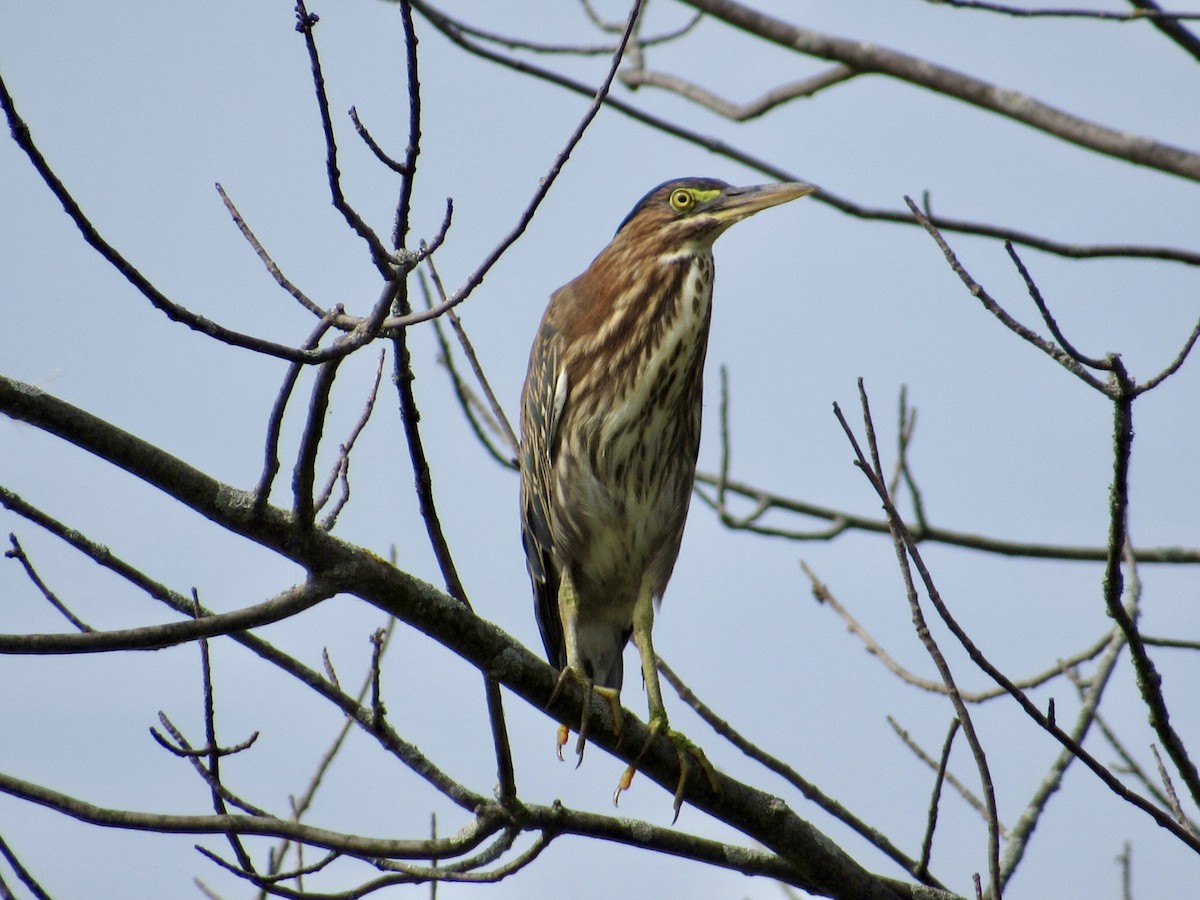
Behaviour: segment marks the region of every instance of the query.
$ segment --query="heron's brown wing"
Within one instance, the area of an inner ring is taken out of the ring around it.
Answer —
[[[565,374],[560,372],[558,348],[559,337],[552,325],[544,321],[531,352],[529,368],[522,395],[520,465],[522,539],[535,600],[535,613],[549,662],[560,670],[566,665],[566,651],[558,605],[560,574],[554,559],[550,509],[555,494],[553,469],[558,447],[559,427],[568,392]]]

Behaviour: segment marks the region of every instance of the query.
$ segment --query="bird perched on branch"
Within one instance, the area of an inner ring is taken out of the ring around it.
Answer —
[[[668,727],[651,636],[656,602],[661,599],[677,558],[690,500],[701,431],[702,373],[708,338],[714,270],[712,244],[730,226],[759,211],[810,194],[816,187],[799,182],[736,188],[716,179],[688,178],[663,183],[640,200],[587,270],[552,295],[532,348],[522,398],[520,468],[522,533],[539,625],[548,659],[561,673],[555,693],[570,679],[586,691],[576,751],[582,761],[592,690],[602,694],[612,706],[615,728],[619,731],[624,648],[631,636],[638,647],[650,714],[647,748],[661,730],[671,738],[679,751],[681,774],[674,805],[678,816],[691,754],[711,777],[712,771],[699,749]],[[613,797],[617,800],[636,772],[636,757]],[[559,757],[569,734],[563,726],[558,737]]]

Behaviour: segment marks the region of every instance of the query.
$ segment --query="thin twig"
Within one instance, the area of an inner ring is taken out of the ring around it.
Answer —
[[[519,441],[483,370],[473,346],[468,337],[457,313],[453,308],[447,308],[447,317],[469,364],[476,381],[482,389],[493,417],[493,421],[497,424],[511,454],[516,456],[519,446]],[[432,258],[425,260],[433,284],[440,301],[444,303],[447,299],[444,287]]]
[[[1192,824],[1184,812],[1172,780],[1155,745],[1151,743],[1150,748],[1154,757],[1158,773],[1171,811],[1179,823],[1186,827],[1192,828]]]
[[[45,583],[36,570],[18,540],[15,534],[10,532],[9,536],[11,545],[11,549],[5,552],[5,557],[19,562],[24,569],[28,578],[41,593],[46,600],[57,610],[76,628],[81,632],[92,632],[96,630],[85,623],[73,613]]]
[[[1101,714],[1095,716],[1097,729],[1120,759],[1120,766],[1113,765],[1113,770],[1129,775],[1139,782],[1146,791],[1165,809],[1169,809],[1169,800],[1163,792],[1159,783],[1155,783],[1126,747]],[[1081,696],[1085,687],[1081,684],[1076,687]]]
[[[918,529],[926,529],[928,524],[922,494],[916,482],[910,463],[909,451],[912,445],[917,421],[917,411],[915,407],[909,408],[906,385],[902,385],[899,398],[899,417],[897,469],[908,489],[913,508],[913,513]]]
[[[1085,366],[1103,371],[1110,371],[1112,367],[1108,359],[1087,356],[1079,352],[1065,336],[1059,327],[1056,320],[1050,312],[1040,290],[1011,242],[1005,242],[1005,250],[1013,261],[1045,323],[1064,351],[1076,361]]]
[[[593,45],[573,44],[554,44],[534,41],[524,38],[498,34],[459,21],[455,24],[462,33],[511,49],[551,55],[592,56],[610,56],[616,52],[616,45],[610,43]],[[691,31],[703,18],[702,13],[696,13],[683,25],[673,30],[649,37],[637,36],[637,46],[643,48],[671,42]],[[619,35],[624,31],[624,23],[597,23],[602,30]]]
[[[921,858],[919,864],[920,871],[926,871],[931,857],[934,833],[936,828],[942,788],[946,774],[954,738],[959,728],[960,724],[957,719],[953,719],[947,733],[936,769],[934,785],[932,789],[926,829],[922,844]]]
[[[214,802],[227,801],[250,815],[269,818],[271,813],[235,795],[214,776],[209,767],[205,766],[199,757],[211,754],[213,750],[227,751],[233,748],[214,748],[211,743],[203,748],[193,748],[190,743],[164,712],[160,711],[158,715],[160,722],[175,743],[168,742],[154,727],[149,730],[159,744],[174,754],[189,761],[195,771],[210,789],[214,797]],[[218,815],[226,815],[227,811],[222,804],[222,809],[216,811]]]
[[[327,311],[323,309],[297,286],[286,277],[254,233],[220,183],[216,183],[215,187],[226,209],[229,213],[234,223],[277,284],[313,314],[323,318],[327,315]]]
[[[1084,18],[1092,20],[1127,23],[1155,19],[1169,19],[1179,21],[1200,19],[1200,13],[1172,12],[1157,10],[1140,10],[1128,13],[1080,8],[1046,8],[1036,9],[1020,7],[980,0],[926,0],[929,4],[942,6],[983,11],[1021,18]]]
[[[938,771],[938,762],[918,744],[908,731],[895,719],[889,715],[886,719],[896,735],[912,753],[919,760],[933,772]],[[987,811],[984,803],[977,795],[950,771],[945,772],[945,781],[952,786],[959,795],[981,818],[986,820]],[[1001,837],[1006,837],[1008,832],[1004,825],[999,823]]]
[[[380,147],[361,121],[356,108],[352,106],[348,112],[356,130],[360,137],[380,162],[393,171],[401,175],[410,175],[411,171],[406,164],[391,157]]]
[[[893,658],[882,644],[868,632],[839,600],[825,583],[821,581],[805,562],[800,561],[801,568],[810,580],[813,597],[819,602],[832,610],[845,624],[849,632],[860,639],[868,653],[877,658],[891,672],[907,684],[932,693],[946,694],[948,688],[942,683],[916,675]],[[1071,668],[1098,656],[1111,642],[1110,632],[1091,645],[1055,663],[1042,671],[1013,683],[1025,691],[1043,685],[1062,675]],[[1007,691],[1001,687],[978,691],[958,691],[965,702],[977,704],[1008,695]]]
[[[246,739],[236,744],[225,747],[214,747],[210,745],[194,749],[170,741],[152,726],[149,730],[152,736],[159,745],[173,754],[183,758],[217,755],[222,756],[236,754],[248,749],[256,742],[259,736],[259,732],[255,731]],[[160,710],[160,718],[165,715]],[[165,721],[163,727],[169,727]],[[172,729],[168,728],[171,733],[175,733]]]
[[[255,509],[260,515],[268,503],[273,483],[280,467],[279,448],[283,419],[287,405],[298,381],[302,366],[300,362],[293,361],[289,366],[268,417],[265,440],[263,470],[255,490]],[[342,311],[340,306],[325,314],[302,345],[304,349],[315,348],[331,326],[334,318]]]
[[[632,89],[647,85],[660,88],[679,95],[735,122],[744,122],[763,115],[776,107],[795,100],[809,98],[826,89],[849,80],[862,73],[843,65],[837,65],[813,76],[773,88],[755,99],[742,104],[733,103],[684,78],[666,73],[637,69],[621,71],[620,81]]]
[[[1025,809],[1012,827],[1001,866],[1002,884],[1006,885],[1015,873],[1035,830],[1040,822],[1051,798],[1060,788],[1066,773],[1077,757],[1073,749],[1064,746],[1048,768],[1046,773],[1027,803]],[[1087,688],[1083,693],[1081,706],[1069,735],[1076,744],[1082,744],[1096,719],[1101,700],[1125,644],[1119,630],[1114,628],[1106,651],[1100,660]],[[1135,609],[1140,597],[1130,597],[1130,607]]]
[[[900,534],[904,541],[908,557],[912,560],[928,596],[942,619],[975,664],[1010,693],[1027,715],[1082,761],[1117,795],[1146,813],[1161,827],[1167,830],[1192,849],[1200,853],[1200,839],[1185,829],[1152,803],[1129,789],[1106,767],[1100,763],[1077,741],[1059,727],[1032,702],[1025,693],[987,659],[952,615],[944,603],[911,533],[901,527]]]
[[[727,365],[720,365],[720,403],[719,407],[720,443],[721,448],[716,499],[716,507],[723,520],[727,516],[727,486],[731,457],[731,442],[729,424],[729,390]],[[743,520],[748,524],[762,514],[755,512]]]
[[[386,715],[386,707],[382,699],[381,674],[381,658],[388,632],[381,628],[373,632],[370,639],[372,646],[372,654],[370,666],[371,706],[374,727],[382,728],[384,724]]]
[[[349,500],[350,488],[348,475],[350,455],[358,439],[372,415],[381,382],[386,351],[381,350],[379,355],[373,380],[364,407],[345,441],[339,445],[338,457],[314,505],[315,512],[319,512],[328,503],[335,485],[340,482],[342,490],[337,503],[323,519],[320,527],[326,531],[331,531],[339,514]]]
[[[1200,804],[1200,772],[1188,753],[1182,738],[1170,722],[1168,709],[1162,689],[1162,678],[1146,650],[1134,617],[1122,604],[1123,585],[1122,558],[1128,537],[1129,472],[1132,449],[1134,384],[1119,356],[1111,353],[1114,408],[1113,438],[1114,460],[1109,509],[1109,557],[1105,565],[1104,598],[1107,611],[1121,630],[1128,644],[1139,690],[1148,711],[1151,724],[1176,768],[1194,803]]]
[[[749,757],[783,778],[799,790],[804,797],[849,827],[923,883],[940,888],[942,884],[928,872],[920,870],[918,862],[909,857],[897,847],[881,832],[863,821],[837,801],[827,795],[788,765],[747,739],[726,720],[720,717],[691,690],[660,656],[658,660],[658,669],[684,703],[690,707],[719,735],[727,740]]]
[[[515,457],[506,454],[492,441],[489,432],[503,439],[499,423],[492,417],[484,402],[477,397],[466,384],[455,363],[451,348],[439,320],[434,319],[434,329],[439,348],[438,360],[445,368],[449,376],[456,400],[475,437],[493,459],[506,468],[515,470],[517,466]],[[427,285],[422,273],[421,285],[426,297],[427,306],[432,302]]]
[[[853,432],[835,403],[834,411],[857,457],[857,465],[866,476],[884,505],[892,532],[894,547],[904,583],[915,628],[946,687],[948,695],[972,752],[979,774],[986,812],[985,820],[988,828],[987,858],[990,879],[989,896],[994,900],[1000,900],[1002,887],[1000,879],[999,852],[1000,836],[994,786],[984,750],[966,705],[959,692],[948,663],[928,627],[921,607],[909,564],[909,549],[905,540],[905,528],[887,490],[865,387],[861,378],[857,381],[870,462],[864,455]],[[943,608],[937,603],[936,607],[941,614]]]
[[[293,473],[292,485],[293,493],[293,514],[298,525],[305,529],[313,527],[317,508],[314,493],[317,454],[324,431],[330,396],[341,360],[331,360],[318,368],[311,395],[308,413]]]
[[[1143,636],[1143,643],[1149,646],[1157,646],[1171,648],[1193,650],[1200,650],[1200,641],[1147,636]]]
[[[449,595],[469,609],[471,605],[455,565],[434,500],[431,475],[419,426],[419,414],[413,390],[414,375],[406,331],[402,330],[393,338],[394,354],[394,380],[399,402],[401,420],[408,448],[422,520]],[[411,193],[420,146],[420,116],[417,42],[409,2],[401,2],[401,12],[404,25],[410,104],[410,136],[406,166],[411,174],[404,179],[398,207],[394,239],[397,248],[406,240]],[[484,673],[483,680],[497,770],[500,801],[506,806],[515,806],[518,802],[514,767],[499,683],[489,674]],[[399,286],[394,311],[403,317],[413,312],[405,283]]]
[[[1200,267],[1200,251],[1173,247],[1124,244],[1083,244],[1060,241],[1019,229],[948,217],[938,217],[932,220],[942,230],[1007,240],[1067,258],[1086,259],[1115,257],[1165,260]],[[685,127],[677,122],[652,114],[616,97],[608,96],[605,100],[606,106],[652,129],[736,162],[775,180],[786,181],[805,180],[796,173],[713,137]],[[413,0],[413,6],[420,11],[450,40],[472,54],[512,70],[558,86],[580,95],[591,96],[594,90],[592,86],[523,60],[497,53],[470,40],[465,24],[432,7],[426,0]],[[915,219],[908,212],[866,206],[839,195],[826,186],[813,195],[813,199],[858,219],[914,225]]]
[[[917,221],[922,225],[935,241],[951,268],[973,296],[1009,330],[1049,356],[1094,389],[1109,397],[1113,396],[1109,386],[1086,370],[1082,364],[1067,350],[1059,347],[1041,337],[1008,314],[982,286],[972,278],[943,237],[937,227],[917,206],[907,195],[905,200]]]
[[[40,885],[26,867],[22,864],[6,841],[0,836],[0,854],[7,862],[18,878],[32,894],[36,900],[53,900]]]
[[[267,601],[227,613],[205,615],[183,621],[135,628],[60,634],[0,634],[0,653],[39,655],[112,652],[127,650],[155,650],[218,635],[234,636],[245,629],[259,627],[290,617],[321,602],[336,592],[331,579],[314,577],[276,595]]]
[[[1175,374],[1180,368],[1200,339],[1200,320],[1198,320],[1175,359],[1161,372],[1137,386],[1134,390],[1135,396],[1153,389],[1169,377]]]
[[[418,41],[413,21],[411,4],[406,0],[400,0],[399,11],[404,32],[406,89],[408,105],[408,139],[404,160],[401,164],[403,171],[392,233],[392,246],[396,250],[407,247],[408,234],[410,226],[411,204],[417,171],[417,164],[421,149],[422,100],[419,75]]]
[[[1132,853],[1131,844],[1127,839],[1123,845],[1122,852],[1116,857],[1121,870],[1122,900],[1133,900],[1132,887]]]
[[[888,534],[886,521],[789,497],[727,477],[723,482],[727,491],[755,502],[755,514],[744,519],[728,515],[721,520],[731,527],[744,529],[755,533],[795,540],[829,540],[849,530]],[[1005,556],[1082,561],[1104,561],[1107,557],[1107,547],[1049,544],[1009,540],[927,525],[924,529],[912,528],[910,532],[917,543],[931,542],[973,549]],[[833,522],[830,529],[804,531],[756,526],[753,521],[771,509]],[[1136,548],[1135,557],[1139,564],[1200,564],[1200,548]],[[720,473],[697,472],[696,483],[716,487],[723,483]],[[697,494],[703,502],[720,512],[715,500],[698,490]]]
[[[350,227],[366,244],[375,267],[385,279],[391,278],[394,260],[381,240],[347,201],[342,190],[337,147],[321,63],[313,31],[318,19],[309,13],[303,0],[297,0],[295,10],[297,24],[295,29],[303,35],[309,58],[313,84],[325,143],[327,180],[333,204]]]

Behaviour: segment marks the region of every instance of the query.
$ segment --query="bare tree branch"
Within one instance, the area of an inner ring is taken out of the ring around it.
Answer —
[[[36,570],[18,540],[15,534],[9,533],[11,549],[5,552],[5,557],[19,562],[30,580],[52,606],[57,610],[76,628],[82,632],[95,632],[93,628],[85,623],[72,612],[45,583]]]
[[[308,412],[292,477],[293,514],[302,527],[311,528],[315,525],[316,499],[314,495],[316,471],[316,459],[326,423],[329,400],[340,361],[332,360],[321,365],[314,380]]]
[[[448,776],[416,747],[403,739],[389,727],[372,730],[373,724],[369,709],[343,691],[333,676],[324,677],[255,635],[236,630],[228,636],[334,705],[376,739],[384,749],[462,809],[473,811],[485,801],[485,797],[466,788]],[[102,546],[29,504],[0,485],[0,503],[19,515],[47,530],[97,563],[181,614],[192,616],[195,612],[194,601],[153,580]],[[245,495],[216,481],[209,481],[214,497],[224,490],[233,492],[224,500],[239,510],[234,517],[251,530],[263,526],[264,513],[246,506]],[[288,514],[272,508],[275,526],[275,538],[257,541],[269,547],[274,539],[286,543],[292,540],[287,532]],[[165,453],[157,463],[152,456],[162,451],[153,450],[147,461],[151,469],[184,465]],[[313,565],[323,567],[314,560],[326,559],[329,555],[315,551]],[[310,536],[297,536],[296,545],[312,541]],[[423,582],[411,578],[411,584],[434,590]],[[200,614],[211,617],[216,614],[202,608]],[[379,561],[375,555],[363,550],[372,561]],[[333,672],[326,655],[326,670]],[[125,434],[114,428],[114,435]],[[195,471],[186,467],[178,472]]]
[[[939,770],[939,762],[927,753],[904,727],[891,715],[886,719],[896,735],[913,754],[920,761],[936,774]],[[946,771],[944,775],[946,782],[950,784],[964,801],[986,821],[987,811],[984,803],[978,796],[950,771]],[[997,823],[1001,836],[1006,838],[1007,830],[1003,823]]]
[[[1146,8],[1130,13],[1125,13],[1103,10],[1059,7],[1034,9],[978,0],[926,0],[929,4],[949,7],[985,11],[1018,18],[1082,18],[1113,22],[1132,22],[1159,19],[1172,19],[1178,21],[1200,19],[1200,13],[1172,12]]]
[[[678,76],[641,69],[629,69],[621,71],[620,78],[623,84],[632,89],[644,86],[658,87],[684,97],[733,121],[742,122],[761,116],[778,106],[797,99],[809,98],[826,89],[851,79],[860,73],[846,66],[838,65],[814,76],[773,88],[754,100],[742,104],[732,103],[701,87]]]
[[[495,831],[499,821],[495,815],[482,815],[454,836],[433,841],[421,841],[371,838],[341,833],[276,818],[233,814],[217,815],[180,815],[138,812],[106,808],[0,773],[0,792],[58,811],[83,822],[111,827],[181,834],[252,835],[287,838],[314,846],[331,849],[369,861],[374,858],[426,859],[435,854],[443,858],[457,856],[477,846]]]
[[[382,375],[386,354],[381,350],[377,363],[373,380],[363,409],[345,441],[339,445],[338,459],[333,466],[321,491],[316,499],[314,506],[316,512],[321,511],[330,500],[335,484],[341,483],[342,491],[338,501],[322,520],[321,527],[327,531],[332,529],[341,510],[349,500],[350,489],[348,476],[350,455],[374,410]]]
[[[585,697],[577,687],[567,686],[550,703],[558,678],[548,665],[460,603],[376,557],[319,530],[300,531],[291,515],[272,506],[255,515],[252,495],[223,484],[150,445],[81,410],[30,387],[0,376],[0,411],[63,438],[152,484],[222,527],[262,545],[312,571],[336,573],[341,590],[396,615],[561,722],[576,722]],[[684,788],[687,802],[723,820],[779,855],[799,873],[794,882],[813,892],[869,900],[906,896],[902,886],[869,873],[776,798],[717,772],[718,793],[703,779],[688,779]],[[638,770],[671,793],[679,783],[680,764],[674,744],[663,735],[653,737],[645,725],[627,713],[620,737],[611,731],[606,717],[597,712],[588,740],[629,762],[644,747]],[[260,831],[257,823],[211,823],[212,832],[265,833],[279,837],[299,834],[278,829]],[[304,683],[353,710],[358,706],[313,673]],[[450,797],[466,802],[468,792],[452,782],[444,786]],[[422,757],[418,774],[435,778],[436,768]],[[399,737],[389,737],[387,747],[399,751]],[[477,794],[470,810],[484,802]],[[308,840],[321,847],[329,842]]]
[[[936,828],[942,788],[946,774],[954,738],[960,726],[958,719],[953,719],[947,733],[936,769],[935,780],[930,801],[927,825],[925,835],[922,842],[922,850],[919,865],[919,871],[926,871],[931,857],[934,833]]]
[[[477,383],[483,391],[495,423],[507,445],[511,456],[515,457],[518,451],[519,440],[491,386],[484,373],[473,346],[466,333],[460,318],[455,310],[451,308],[447,310],[447,317],[470,366]],[[442,282],[433,262],[430,258],[427,262],[430,276],[438,296],[443,303],[447,300]],[[443,351],[446,355],[449,364],[448,348],[443,343]]]
[[[1162,690],[1162,678],[1146,650],[1134,617],[1122,604],[1124,585],[1122,554],[1128,539],[1128,479],[1133,436],[1132,411],[1135,387],[1118,355],[1110,354],[1115,394],[1113,434],[1114,452],[1114,473],[1110,492],[1109,557],[1105,567],[1104,594],[1106,608],[1121,630],[1128,644],[1139,690],[1149,712],[1150,721],[1194,802],[1200,805],[1200,772],[1188,753],[1181,736],[1171,724],[1168,709]]]
[[[661,657],[658,661],[659,671],[685,703],[689,706],[718,734],[751,758],[796,787],[804,797],[849,827],[923,883],[940,888],[944,887],[934,876],[892,843],[885,834],[865,822],[800,774],[795,769],[751,742],[695,695]]]
[[[326,149],[326,165],[328,185],[334,206],[342,215],[348,225],[366,243],[375,267],[385,279],[391,279],[394,265],[393,257],[381,240],[347,201],[341,186],[341,176],[338,164],[338,151],[330,113],[324,77],[313,31],[319,18],[309,13],[303,0],[297,0],[295,7],[296,30],[303,35],[309,57],[312,77]]]
[[[1019,92],[995,85],[898,51],[867,42],[844,39],[797,26],[752,9],[733,0],[681,0],[687,5],[712,15],[745,32],[796,52],[849,66],[855,70],[881,74],[972,104],[1085,148],[1194,181],[1200,181],[1200,154],[1079,118]]]
[[[912,560],[928,596],[940,616],[976,665],[1007,690],[1023,709],[1027,715],[1082,761],[1116,794],[1149,815],[1157,824],[1166,829],[1194,850],[1200,852],[1200,840],[1151,803],[1122,784],[1111,771],[1101,764],[1074,739],[1034,705],[1022,690],[988,660],[946,607],[912,536],[904,527],[898,530],[904,542],[908,558]],[[892,506],[888,513],[902,526],[903,522]]]
[[[1007,313],[983,287],[971,277],[930,219],[906,195],[905,200],[916,219],[934,239],[949,265],[974,297],[980,300],[984,307],[1011,331],[1053,359],[1092,388],[1109,397],[1113,396],[1111,387],[1086,370],[1086,364],[1077,359],[1068,349],[1059,347],[1041,337]]]
[[[1194,14],[1186,16],[1173,15],[1164,11],[1155,0],[1128,0],[1138,13],[1147,16],[1155,27],[1195,59],[1200,61],[1200,38],[1184,27],[1179,19],[1184,18],[1195,18]]]
[[[848,631],[860,639],[867,651],[903,682],[928,692],[944,694],[948,691],[943,683],[918,676],[900,664],[888,652],[858,621],[805,563],[801,561],[800,566],[811,581],[813,595],[817,602],[830,608],[845,624]],[[1037,687],[1065,674],[1071,668],[1100,655],[1112,642],[1112,634],[1108,633],[1095,643],[1040,672],[1013,683],[1025,691]],[[959,695],[968,703],[982,703],[1008,694],[1001,686],[987,690],[975,691],[959,690]]]
[[[1012,828],[1002,863],[1002,882],[1006,885],[1016,871],[1052,795],[1059,790],[1066,772],[1077,757],[1071,748],[1063,747],[1029,800],[1024,811]],[[1071,738],[1078,744],[1082,744],[1094,721],[1104,691],[1125,643],[1120,634],[1114,633],[1110,639],[1108,648],[1100,661],[1084,695],[1082,704],[1071,732]],[[1138,599],[1132,598],[1129,605],[1134,606]]]
[[[1065,257],[1082,259],[1115,257],[1168,260],[1200,267],[1200,251],[1172,247],[1125,244],[1090,245],[1060,241],[1019,229],[942,216],[930,218],[942,230],[1006,240]],[[783,181],[804,181],[797,173],[753,155],[722,140],[702,134],[672,121],[640,109],[616,97],[606,96],[605,105],[659,132],[703,148],[712,153],[737,162],[768,177]],[[593,88],[576,80],[522,60],[502,55],[473,42],[467,37],[464,25],[423,0],[413,0],[413,7],[419,11],[450,40],[472,54],[518,72],[559,86],[578,94],[592,96]],[[827,185],[811,196],[815,201],[829,205],[846,214],[860,219],[914,225],[916,220],[907,212],[866,206],[836,194]]]
[[[228,613],[205,616],[188,621],[129,629],[59,634],[0,634],[0,654],[64,654],[108,652],[122,650],[154,650],[208,637],[227,634],[276,622],[309,608],[337,593],[335,581],[323,575],[318,575],[277,595],[268,601]]]
[[[282,288],[313,314],[323,318],[327,313],[298,287],[288,279],[263,246],[220,183],[214,186],[234,223],[278,285]]]
[[[256,489],[256,508],[261,509],[268,503],[274,479],[280,467],[279,450],[283,417],[302,370],[302,363],[294,360],[289,366],[267,420],[263,470]],[[306,350],[316,348],[340,311],[339,307],[324,315],[302,346]]]
[[[929,629],[922,611],[909,564],[909,551],[905,542],[904,527],[888,493],[875,437],[874,427],[863,382],[860,378],[858,384],[864,425],[870,460],[865,457],[853,432],[835,402],[834,411],[854,450],[859,468],[865,474],[884,505],[892,531],[894,545],[917,634],[938,670],[972,752],[979,774],[985,807],[988,832],[987,858],[990,882],[988,896],[995,900],[1000,900],[1002,887],[1000,877],[999,854],[1000,835],[994,785],[984,749],[976,731],[970,713],[958,690],[947,660]]]
[[[828,540],[850,529],[876,533],[888,533],[885,521],[788,497],[732,479],[722,479],[720,474],[698,472],[696,478],[697,483],[719,488],[723,485],[727,492],[747,498],[755,503],[755,515],[744,519],[729,515],[722,519],[730,526],[760,534],[796,540]],[[932,526],[910,529],[915,541],[952,545],[1007,556],[1082,561],[1104,561],[1107,557],[1107,548],[1038,543],[1009,540]],[[834,527],[821,531],[796,531],[755,525],[755,520],[771,508],[832,522]],[[1165,547],[1160,548],[1135,549],[1135,558],[1139,564],[1200,564],[1200,548]],[[720,511],[715,499],[698,489],[697,494],[703,502]]]
[[[29,871],[20,861],[5,840],[0,836],[0,856],[3,856],[19,879],[37,900],[52,900]],[[2,889],[8,894],[5,900],[10,896],[15,900],[15,895],[8,891],[7,886]]]
[[[230,330],[171,301],[101,236],[52,169],[33,141],[29,127],[18,114],[6,85],[0,76],[0,106],[4,110],[15,142],[28,157],[41,178],[58,200],[85,240],[94,249],[157,309],[172,320],[230,345],[285,359],[312,363],[325,358],[326,354],[302,350]]]

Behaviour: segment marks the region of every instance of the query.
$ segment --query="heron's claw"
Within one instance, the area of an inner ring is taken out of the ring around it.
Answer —
[[[720,786],[715,769],[708,760],[702,749],[680,732],[671,729],[664,718],[654,718],[649,724],[649,733],[645,742],[632,763],[624,770],[613,796],[614,806],[619,805],[620,795],[630,788],[642,758],[660,731],[673,743],[678,759],[680,773],[673,800],[674,814],[672,824],[677,821],[682,807],[689,773],[691,769],[690,757],[704,774],[714,793],[720,793]]]
[[[582,763],[586,744],[587,732],[593,694],[597,694],[608,703],[612,714],[614,735],[619,739],[621,735],[623,723],[623,713],[620,702],[619,691],[610,688],[597,686],[588,678],[571,667],[563,667],[553,691],[547,703],[547,707],[553,704],[566,680],[575,681],[582,689],[584,694],[580,722],[575,750],[577,757],[576,768]],[[561,724],[557,731],[557,739],[556,754],[559,760],[563,760],[563,748],[569,740],[569,728]]]
[[[567,726],[563,725],[559,725],[557,731],[557,735],[556,754],[559,761],[564,761],[563,748],[568,741],[570,732]]]

